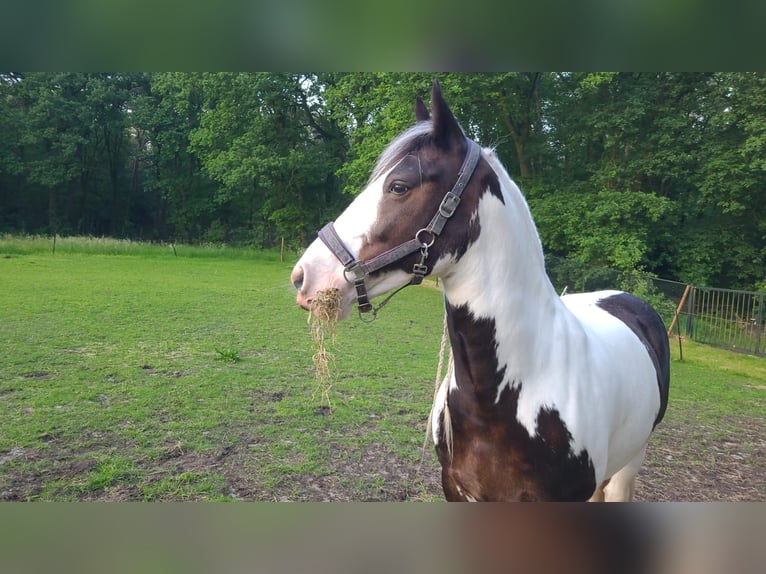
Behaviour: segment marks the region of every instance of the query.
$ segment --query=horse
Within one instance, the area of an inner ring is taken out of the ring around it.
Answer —
[[[370,300],[433,276],[441,280],[453,366],[436,391],[431,413],[431,435],[441,467],[442,488],[447,501],[627,501],[633,499],[635,478],[643,463],[649,438],[666,411],[669,385],[669,343],[662,320],[649,304],[629,293],[614,290],[558,295],[547,276],[541,242],[526,200],[494,152],[467,138],[444,98],[438,81],[433,81],[430,112],[418,95],[415,102],[415,124],[392,140],[379,157],[367,185],[336,220],[325,225],[299,259],[291,273],[298,306],[310,312],[317,292],[337,288],[341,299],[339,318],[347,317],[356,301],[361,316],[378,313]]]

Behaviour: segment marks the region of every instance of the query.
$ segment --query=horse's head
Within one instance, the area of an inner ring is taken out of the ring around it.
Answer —
[[[308,311],[317,292],[334,288],[339,290],[342,298],[341,317],[347,316],[356,298],[364,311],[366,297],[373,298],[410,283],[418,283],[424,275],[444,273],[461,256],[478,233],[479,223],[473,217],[482,187],[481,181],[490,168],[482,161],[478,145],[467,139],[443,98],[439,86],[435,81],[432,92],[432,115],[418,97],[415,108],[417,124],[397,137],[381,155],[366,187],[337,219],[320,231],[320,237],[309,246],[294,268],[291,279],[298,291],[297,303]]]

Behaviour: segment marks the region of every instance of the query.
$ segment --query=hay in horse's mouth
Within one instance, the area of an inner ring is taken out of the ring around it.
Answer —
[[[330,401],[329,394],[332,387],[332,378],[335,362],[335,356],[328,348],[328,344],[334,344],[336,335],[336,325],[340,317],[342,299],[340,291],[337,287],[317,292],[312,302],[308,318],[311,336],[316,348],[316,352],[312,357],[317,388],[322,394],[322,401],[329,405]]]

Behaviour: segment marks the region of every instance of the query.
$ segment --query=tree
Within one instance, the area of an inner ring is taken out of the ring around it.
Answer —
[[[0,230],[7,229],[26,229],[30,220],[35,215],[22,200],[23,176],[24,166],[19,143],[22,137],[24,120],[23,101],[19,98],[17,84],[23,79],[23,75],[16,73],[2,73],[0,77]]]
[[[545,124],[544,109],[550,86],[550,75],[540,72],[512,72],[499,74],[475,74],[455,73],[447,74],[443,81],[444,90],[449,92],[452,104],[461,116],[469,120],[463,127],[485,144],[493,146],[514,177],[523,183],[542,175],[541,170],[545,162]],[[509,139],[513,142],[512,152],[506,150],[505,142]]]
[[[315,227],[325,209],[337,199],[337,184],[333,175],[340,166],[339,145],[340,133],[329,118],[324,115],[316,78],[297,74],[239,74],[207,74],[203,84],[205,111],[199,126],[190,135],[191,149],[200,159],[205,173],[221,184],[214,197],[221,214],[221,222],[228,230],[240,224],[258,235],[260,244],[272,244],[280,235],[304,245],[310,227]],[[246,221],[236,220],[236,213],[247,213]]]
[[[127,232],[129,200],[124,196],[123,177],[127,151],[127,129],[125,109],[134,75],[65,73],[28,73],[6,78],[3,84],[4,100],[3,122],[13,135],[16,143],[10,144],[5,140],[1,162],[5,173],[16,177],[9,183],[16,189],[14,206],[17,214],[23,214],[20,227],[38,229],[44,226],[53,234],[60,231],[121,235]]]
[[[211,198],[217,187],[202,169],[202,163],[190,148],[190,136],[199,127],[203,113],[204,102],[203,87],[204,75],[197,73],[155,73],[135,93],[131,102],[132,114],[131,122],[134,133],[134,150],[133,187],[141,189],[138,213],[150,228],[153,238],[186,241],[199,240],[215,218],[215,206]]]
[[[352,197],[362,191],[379,155],[392,139],[414,123],[414,107],[416,95],[424,96],[430,92],[433,74],[382,73],[364,73],[323,74],[318,77],[324,85],[323,98],[331,118],[335,121],[348,143],[348,148],[344,163],[338,167],[338,175],[343,179],[343,191]]]
[[[269,246],[283,237],[303,246],[323,223],[335,217],[364,186],[383,147],[414,122],[414,96],[427,97],[435,74],[415,73],[222,73],[0,73],[0,230],[92,234],[186,241],[221,241]],[[488,74],[441,73],[437,75],[446,96],[469,137],[494,148],[527,197],[547,252],[570,263],[606,265],[630,278],[639,270],[698,284],[748,288],[766,282],[766,75],[759,73],[524,73]]]
[[[766,77],[763,73],[722,73],[712,75],[706,84],[697,119],[705,142],[698,150],[698,168],[690,179],[699,191],[687,204],[685,224],[689,231],[683,239],[684,250],[679,251],[676,262],[680,273],[685,273],[698,283],[739,287],[750,286],[766,277],[766,204],[763,200],[766,181]]]

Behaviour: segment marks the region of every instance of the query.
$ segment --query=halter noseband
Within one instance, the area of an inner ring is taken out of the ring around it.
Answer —
[[[436,213],[427,226],[417,231],[413,239],[398,245],[366,261],[361,261],[351,252],[338,235],[332,222],[325,225],[319,232],[318,236],[344,267],[344,276],[347,282],[353,283],[356,290],[359,314],[373,312],[373,321],[379,310],[399,291],[407,286],[420,284],[428,271],[428,267],[425,263],[428,256],[428,251],[448,220],[452,217],[460,202],[461,196],[476,168],[480,157],[480,146],[466,137],[468,149],[454,186],[445,194]],[[420,261],[413,266],[411,281],[395,291],[375,308],[370,302],[365,283],[365,277],[382,268],[406,257],[418,250],[422,251]]]

